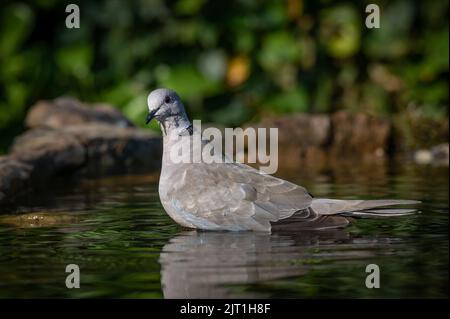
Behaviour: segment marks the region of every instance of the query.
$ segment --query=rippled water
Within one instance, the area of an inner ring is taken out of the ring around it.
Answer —
[[[302,233],[260,234],[252,233],[202,232],[183,229],[170,220],[160,205],[157,193],[157,176],[133,176],[84,181],[74,186],[69,183],[63,183],[30,199],[16,213],[0,214],[0,297],[125,297],[129,298],[216,297],[274,297],[307,298],[330,297],[346,298],[395,297],[448,297],[448,168],[404,165],[379,165],[356,169],[350,165],[319,174],[309,174],[290,169],[280,172],[280,176],[306,186],[316,197],[361,198],[402,198],[422,200],[421,213],[411,216],[386,219],[361,219],[355,224],[343,230]],[[78,264],[81,271],[81,289],[67,289],[65,285],[65,268],[67,264]],[[381,273],[381,289],[369,289],[365,287],[366,265],[373,263],[379,265]]]

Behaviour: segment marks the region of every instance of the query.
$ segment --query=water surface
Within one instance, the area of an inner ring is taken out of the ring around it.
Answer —
[[[356,198],[401,198],[423,200],[418,215],[385,219],[360,219],[353,225],[343,230],[300,233],[265,234],[191,231],[177,226],[164,212],[158,199],[156,175],[116,177],[98,180],[88,180],[75,184],[67,182],[30,198],[15,212],[3,212],[0,217],[0,297],[64,297],[189,298],[202,297],[211,298],[232,297],[295,298],[448,297],[448,167],[401,165],[379,165],[355,168],[351,165],[319,173],[300,172],[296,169],[280,171],[279,175],[306,186],[315,197]],[[81,271],[81,289],[67,289],[65,285],[65,268],[67,264],[78,264]],[[368,290],[365,285],[366,274],[365,269],[367,264],[377,264],[381,271],[381,288]]]

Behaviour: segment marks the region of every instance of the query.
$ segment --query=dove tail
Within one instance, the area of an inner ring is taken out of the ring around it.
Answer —
[[[409,215],[415,213],[418,209],[394,208],[388,208],[389,206],[402,205],[412,205],[420,203],[420,201],[410,200],[348,200],[326,199],[313,199],[312,201],[311,208],[320,215],[339,215],[349,217],[385,217]]]

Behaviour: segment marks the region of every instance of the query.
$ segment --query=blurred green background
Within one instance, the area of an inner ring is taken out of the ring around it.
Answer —
[[[106,102],[117,106],[138,125],[143,125],[146,112],[146,96],[155,87],[169,87],[177,90],[187,104],[191,117],[235,126],[265,116],[295,112],[329,113],[337,110],[362,111],[394,118],[400,114],[416,114],[425,119],[448,119],[448,83],[449,49],[448,0],[418,1],[407,0],[389,1],[260,1],[254,0],[222,1],[188,0],[74,1],[38,0],[34,1],[2,1],[0,16],[0,150],[4,152],[12,137],[23,130],[23,119],[28,108],[39,99],[48,99],[63,95],[71,95],[88,102]],[[370,2],[381,6],[381,29],[366,29],[364,22],[366,17],[365,8]],[[66,6],[71,2],[79,5],[81,13],[81,29],[66,29]]]

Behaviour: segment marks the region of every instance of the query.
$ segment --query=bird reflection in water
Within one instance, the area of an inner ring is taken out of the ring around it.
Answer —
[[[327,262],[333,259],[360,258],[369,258],[374,256],[377,252],[366,248],[392,242],[392,238],[376,239],[352,238],[347,231],[340,229],[324,231],[312,231],[300,233],[276,233],[272,234],[249,232],[238,233],[228,232],[186,231],[175,236],[163,247],[159,260],[161,267],[161,284],[165,298],[212,298],[267,297],[256,292],[243,292],[230,289],[234,285],[252,284],[294,277],[300,277],[308,272],[309,263],[304,261],[326,258]],[[336,249],[346,246],[351,245],[352,249]]]

